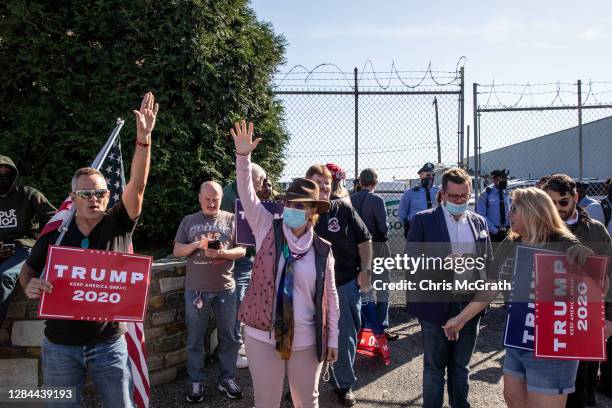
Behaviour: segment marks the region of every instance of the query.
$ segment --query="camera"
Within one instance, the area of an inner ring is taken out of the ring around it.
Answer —
[[[219,250],[221,247],[221,242],[218,240],[213,240],[208,242],[207,247],[208,249]]]

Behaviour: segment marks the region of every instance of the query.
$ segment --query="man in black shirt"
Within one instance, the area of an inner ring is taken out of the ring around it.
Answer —
[[[355,209],[351,206],[347,191],[342,186],[342,181],[346,174],[337,166],[329,164],[327,166],[319,165],[311,166],[305,177],[319,184],[319,200],[328,200],[332,198],[330,212],[321,215],[315,227],[315,233],[332,244],[332,250],[335,261],[334,268],[336,285],[340,306],[338,357],[333,370],[335,390],[341,403],[346,406],[352,406],[357,402],[351,388],[355,385],[354,361],[357,347],[357,336],[361,326],[361,302],[360,291],[367,292],[370,287],[370,273],[372,257],[371,235]]]
[[[58,387],[75,387],[77,402],[79,402],[86,374],[89,373],[106,407],[132,407],[131,376],[126,342],[123,334],[127,331],[124,323],[59,320],[46,320],[45,336],[42,347],[42,367],[45,386]],[[154,128],[158,107],[151,92],[144,96],[140,111],[134,111],[137,127],[136,147],[131,167],[131,176],[119,202],[107,211],[110,196],[105,178],[98,170],[87,168],[77,170],[72,179],[71,196],[76,212],[61,243],[62,246],[87,248],[121,252],[127,252],[131,241],[132,232],[141,211],[150,164],[151,133]],[[55,243],[60,232],[56,231],[47,234],[38,240],[20,273],[20,282],[28,298],[39,298],[43,290],[50,294],[54,288],[47,280],[37,278],[43,271],[47,256],[47,246]]]
[[[18,169],[9,157],[0,155],[0,327],[5,318],[13,291],[16,285],[20,269],[30,253],[35,241],[39,225],[44,225],[56,211],[42,193],[32,187],[24,185],[20,182]]]
[[[351,203],[367,227],[372,236],[373,258],[390,258],[391,254],[388,239],[389,228],[384,200],[381,196],[374,194],[378,183],[378,172],[372,168],[367,168],[361,171],[359,178],[361,189],[360,191],[350,196]],[[388,332],[389,322],[389,290],[385,288],[376,291],[376,305],[377,317],[385,329],[385,335],[388,341],[395,341],[399,339],[399,335]],[[385,268],[382,273],[375,277],[375,288],[379,285],[390,283],[390,271]]]

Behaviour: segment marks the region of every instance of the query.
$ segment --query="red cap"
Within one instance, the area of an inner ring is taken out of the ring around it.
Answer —
[[[332,177],[337,180],[345,180],[346,178],[346,173],[341,167],[337,165],[332,163],[327,163],[329,164],[326,164],[327,169],[332,173]]]

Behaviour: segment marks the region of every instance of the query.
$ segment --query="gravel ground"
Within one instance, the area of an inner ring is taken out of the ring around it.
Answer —
[[[387,367],[379,360],[358,355],[355,364],[358,377],[358,383],[354,390],[358,400],[357,407],[414,407],[422,406],[422,352],[420,328],[417,322],[411,318],[399,306],[391,308],[390,318],[393,332],[400,334],[400,340],[390,343],[392,363]],[[481,329],[475,352],[471,359],[470,390],[470,401],[474,407],[496,407],[505,406],[502,391],[502,367],[504,351],[501,345],[504,317],[503,307],[495,306],[481,322]],[[199,407],[217,407],[240,408],[253,406],[253,391],[248,370],[237,370],[237,382],[243,387],[245,398],[232,402],[216,391],[216,366],[213,364],[206,368],[206,377],[212,379],[205,386],[205,401]],[[151,407],[184,407],[193,406],[185,402],[186,378],[185,373],[175,382],[156,387],[152,390]],[[320,407],[339,407],[335,393],[326,383],[320,386]],[[612,400],[598,394],[598,407],[612,407]],[[91,396],[85,401],[84,407],[101,407],[101,403]],[[280,407],[287,408],[292,407],[291,403],[284,401]]]

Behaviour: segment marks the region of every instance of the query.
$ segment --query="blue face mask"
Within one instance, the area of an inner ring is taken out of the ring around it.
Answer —
[[[290,228],[294,229],[302,227],[307,222],[306,217],[306,211],[292,208],[284,207],[283,214],[283,222]]]
[[[463,204],[455,204],[449,201],[445,202],[445,206],[448,211],[451,215],[460,215],[464,213],[467,209],[468,208],[468,204],[467,202]]]

